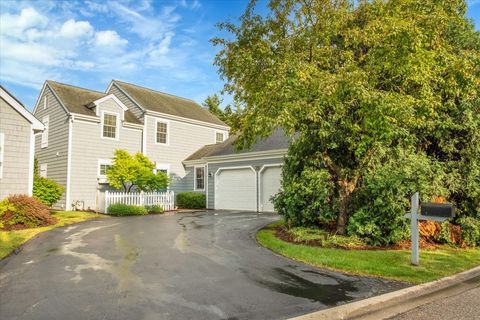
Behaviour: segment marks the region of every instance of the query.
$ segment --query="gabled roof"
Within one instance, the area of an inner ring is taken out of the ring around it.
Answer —
[[[33,130],[44,130],[44,125],[28,111],[22,103],[2,86],[0,84],[0,95],[2,99],[3,99],[18,112],[29,122],[33,125],[32,126]]]
[[[68,110],[69,112],[79,114],[91,116],[96,116],[96,112],[87,106],[91,105],[95,101],[109,95],[109,94],[93,90],[78,87],[49,80],[46,80],[47,83]],[[133,115],[133,113],[129,111],[125,111],[124,115],[125,117],[125,121],[130,123],[141,124],[141,121]]]
[[[125,92],[141,108],[147,110],[195,120],[228,127],[225,123],[192,100],[172,95],[136,85],[116,80],[112,80],[112,83]]]
[[[283,130],[278,129],[268,137],[258,141],[248,149],[237,151],[234,144],[238,137],[237,135],[230,137],[222,143],[206,145],[201,148],[188,157],[183,161],[188,161],[199,160],[203,158],[243,154],[255,152],[264,152],[289,149],[288,148],[291,138],[287,136]]]

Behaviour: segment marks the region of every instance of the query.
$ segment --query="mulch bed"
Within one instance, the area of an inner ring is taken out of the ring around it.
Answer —
[[[322,241],[318,240],[301,241],[297,241],[288,231],[285,227],[276,227],[275,230],[275,236],[283,241],[292,243],[296,244],[300,244],[315,247],[320,247],[341,249],[348,250],[403,250],[411,248],[411,240],[406,240],[402,241],[396,244],[384,246],[371,246],[367,245],[361,246],[344,246],[340,245],[332,246],[327,247],[322,244]],[[436,244],[428,242],[421,238],[419,245],[421,249],[434,249],[438,247]]]

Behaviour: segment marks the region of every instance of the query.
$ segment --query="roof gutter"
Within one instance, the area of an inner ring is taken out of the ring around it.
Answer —
[[[164,113],[156,112],[157,111],[146,110],[145,114],[147,115],[160,117],[176,121],[183,122],[191,124],[195,124],[201,126],[205,126],[221,130],[226,130],[227,132],[230,128],[230,127],[213,123],[189,118],[182,117]]]
[[[277,149],[275,150],[262,151],[256,152],[238,153],[226,155],[210,156],[203,157],[199,159],[189,160],[182,161],[185,166],[189,166],[197,164],[212,163],[218,163],[232,161],[241,161],[261,159],[279,158],[284,157],[287,153],[288,149]]]

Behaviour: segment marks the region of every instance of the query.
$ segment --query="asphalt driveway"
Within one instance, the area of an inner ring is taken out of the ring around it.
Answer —
[[[210,211],[201,213],[166,216],[153,215],[140,217],[104,218],[45,232],[25,245],[19,254],[11,256],[0,262],[0,319],[176,319],[283,319],[397,289],[406,285],[383,280],[353,276],[316,269],[276,255],[257,245],[254,235],[257,229],[279,218],[275,215],[235,212]]]

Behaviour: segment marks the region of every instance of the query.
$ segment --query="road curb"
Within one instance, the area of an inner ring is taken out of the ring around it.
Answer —
[[[480,276],[480,266],[472,269],[447,277],[427,283],[410,287],[370,298],[347,304],[292,318],[289,320],[328,320],[361,319],[383,319],[391,317],[426,303],[424,297],[429,297],[438,292],[443,291],[469,280]],[[403,303],[409,304],[409,308],[401,308],[399,305]]]

